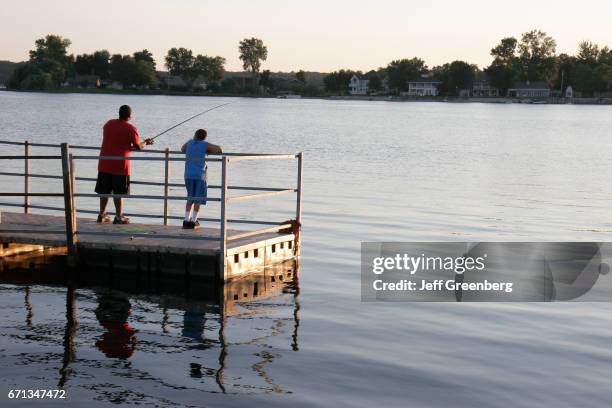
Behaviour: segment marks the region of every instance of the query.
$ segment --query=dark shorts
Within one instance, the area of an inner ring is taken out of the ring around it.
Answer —
[[[122,175],[116,175],[107,173],[99,172],[95,188],[95,192],[99,194],[129,194],[130,186],[130,177]]]
[[[187,196],[192,198],[187,201],[191,203],[201,204],[205,205],[207,198],[207,185],[206,181],[199,179],[185,179],[185,184],[187,191]]]

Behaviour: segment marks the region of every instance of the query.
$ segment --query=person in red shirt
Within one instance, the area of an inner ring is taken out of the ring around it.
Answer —
[[[129,105],[122,105],[119,110],[119,119],[111,119],[103,126],[103,139],[100,152],[100,158],[98,166],[98,175],[95,192],[99,194],[113,194],[124,195],[129,194],[130,180],[130,160],[104,160],[103,156],[113,156],[130,157],[132,149],[137,150],[143,150],[144,146],[153,144],[152,139],[147,139],[141,144],[137,128],[130,123],[132,110]],[[116,212],[113,224],[129,224],[129,219],[123,216],[123,200],[119,197],[113,198]],[[100,211],[96,222],[103,223],[110,222],[110,218],[106,213],[108,197],[100,197]]]

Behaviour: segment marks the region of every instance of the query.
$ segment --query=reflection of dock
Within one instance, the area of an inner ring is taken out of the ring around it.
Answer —
[[[293,260],[278,264],[259,273],[227,281],[209,290],[210,282],[192,285],[189,296],[180,293],[168,294],[168,287],[164,287],[163,295],[154,290],[144,292],[132,280],[114,279],[111,286],[95,286],[90,290],[77,288],[82,284],[71,280],[51,282],[50,275],[56,276],[66,258],[46,255],[46,261],[60,262],[59,268],[49,269],[43,267],[22,269],[34,256],[29,254],[5,258],[0,269],[0,284],[16,284],[24,289],[24,317],[30,330],[47,330],[43,326],[57,327],[58,320],[64,320],[64,313],[57,313],[48,321],[37,319],[38,308],[36,299],[49,288],[46,283],[67,284],[66,303],[61,355],[54,354],[48,358],[58,360],[57,387],[86,387],[88,378],[95,382],[95,370],[105,370],[98,359],[91,359],[85,349],[89,347],[97,350],[96,357],[103,356],[110,361],[139,361],[131,359],[135,355],[151,355],[161,365],[171,367],[172,377],[167,378],[155,370],[147,373],[145,368],[137,365],[133,368],[144,383],[143,392],[163,393],[164,387],[179,385],[188,390],[216,393],[288,393],[280,378],[270,373],[270,366],[285,354],[298,351],[299,305],[299,265]],[[89,375],[76,382],[71,380],[84,371]],[[182,380],[177,384],[175,375],[183,370]],[[113,386],[119,389],[125,385],[118,383]],[[127,363],[122,370],[132,369]],[[58,293],[55,285],[51,293]],[[232,354],[239,357],[232,361]],[[29,287],[35,287],[33,295]]]
[[[49,284],[74,284],[79,286],[92,287],[102,286],[130,293],[145,293],[157,295],[167,295],[180,306],[183,298],[183,306],[194,300],[218,304],[223,308],[225,314],[232,314],[237,304],[262,300],[279,295],[296,285],[299,277],[299,262],[295,259],[289,259],[225,281],[217,281],[209,279],[200,279],[196,276],[187,277],[181,274],[175,274],[164,266],[153,265],[153,268],[134,270],[122,270],[119,274],[115,268],[92,268],[87,271],[96,273],[84,273],[78,270],[74,273],[68,273],[66,269],[65,248],[54,248],[0,258],[0,283],[22,285]]]

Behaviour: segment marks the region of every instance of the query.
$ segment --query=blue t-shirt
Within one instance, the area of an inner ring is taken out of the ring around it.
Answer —
[[[187,160],[185,162],[185,168],[184,179],[198,179],[205,180],[205,158],[207,151],[208,142],[204,140],[191,140],[186,143],[186,148],[185,152]]]

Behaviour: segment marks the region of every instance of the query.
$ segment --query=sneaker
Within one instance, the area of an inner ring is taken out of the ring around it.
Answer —
[[[196,229],[200,228],[200,224],[199,221],[196,220],[194,223],[192,220],[191,224],[194,226],[192,228]]]
[[[97,219],[97,223],[110,223],[111,221],[110,217],[106,214],[100,214]]]
[[[192,222],[190,221],[185,221],[184,219],[183,224],[183,229],[193,229],[194,227]]]
[[[129,218],[123,216],[119,217],[115,216],[113,222],[113,224],[129,224],[130,222]]]

